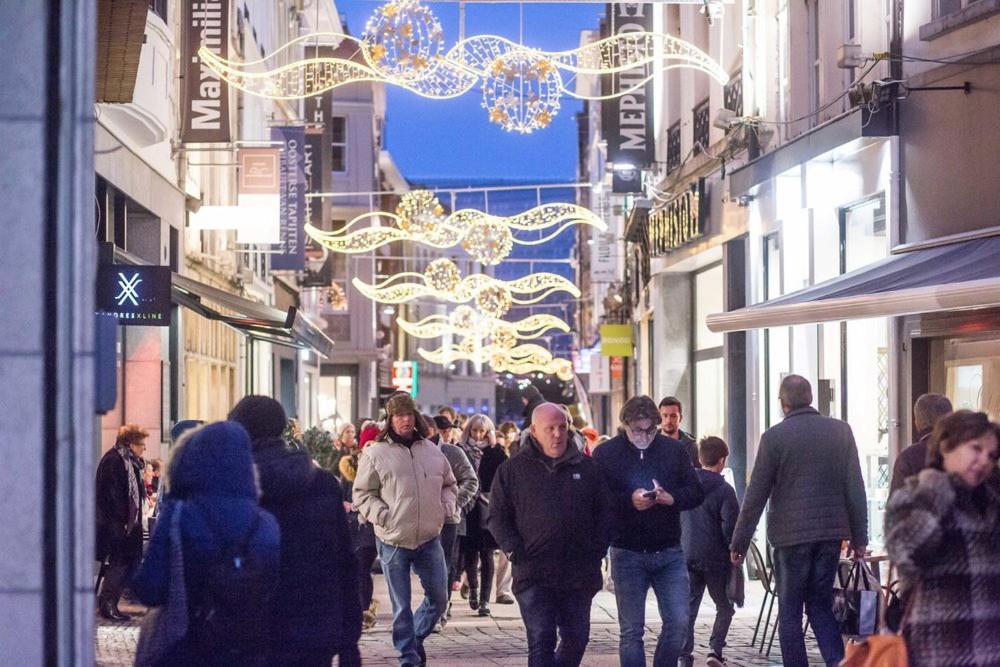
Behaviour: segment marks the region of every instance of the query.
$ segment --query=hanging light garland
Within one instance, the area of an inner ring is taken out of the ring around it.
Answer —
[[[435,298],[457,303],[475,302],[480,311],[492,317],[501,318],[514,304],[527,305],[537,303],[556,292],[568,292],[574,297],[580,297],[580,291],[571,281],[560,275],[544,272],[534,273],[515,280],[506,281],[484,274],[475,274],[462,278],[456,265],[450,259],[442,258],[430,263],[423,273],[405,272],[397,274],[378,284],[368,284],[356,277],[351,282],[365,297],[381,303],[392,304],[404,303],[419,298]],[[420,282],[398,282],[407,278],[414,278]],[[525,298],[513,295],[533,295]]]
[[[375,212],[359,215],[338,231],[327,232],[306,223],[305,231],[315,241],[332,251],[344,253],[365,253],[394,241],[412,241],[440,249],[450,248],[459,245],[478,261],[488,265],[496,265],[508,257],[514,245],[531,246],[547,243],[568,228],[577,225],[588,225],[605,232],[607,224],[592,211],[572,203],[553,203],[540,205],[512,216],[496,216],[474,209],[461,209],[449,215],[444,215],[444,209],[431,191],[419,190],[404,194],[395,213]],[[369,220],[379,222],[385,220],[394,226],[371,226],[360,229],[353,228]],[[518,238],[513,231],[537,234],[550,229],[554,231],[534,238]]]
[[[569,360],[553,358],[548,350],[538,345],[528,344],[507,348],[496,345],[477,346],[474,341],[464,340],[458,344],[431,350],[418,348],[417,352],[423,358],[432,363],[447,365],[460,360],[467,360],[480,364],[487,364],[497,372],[508,372],[520,375],[538,372],[557,376],[561,380],[567,381],[573,378],[572,364]]]
[[[202,46],[198,54],[204,63],[230,85],[251,94],[276,99],[297,99],[317,95],[342,85],[363,81],[390,83],[431,99],[449,99],[465,94],[478,83],[489,120],[508,131],[528,133],[547,127],[560,109],[560,97],[565,94],[579,99],[598,100],[620,97],[636,91],[659,73],[654,67],[645,78],[616,83],[617,88],[602,95],[583,95],[566,86],[563,76],[612,74],[660,62],[660,71],[681,67],[697,69],[725,85],[730,75],[716,61],[695,46],[670,34],[647,32],[621,33],[574,49],[558,52],[541,51],[495,35],[477,35],[461,40],[444,53],[443,30],[431,11],[415,0],[395,0],[378,8],[369,20],[362,40],[338,33],[319,33],[296,38],[260,60],[241,63],[224,59]],[[319,38],[355,44],[363,59],[312,57],[280,64],[291,59],[286,53],[309,40]]]
[[[518,321],[510,322],[479,314],[471,306],[459,305],[450,315],[432,315],[424,318],[417,322],[411,322],[399,316],[395,320],[403,331],[414,338],[429,339],[445,336],[465,338],[469,337],[482,340],[494,335],[505,338],[509,332],[518,340],[530,340],[535,339],[554,329],[563,332],[570,332],[570,326],[560,318],[550,314],[535,314]]]

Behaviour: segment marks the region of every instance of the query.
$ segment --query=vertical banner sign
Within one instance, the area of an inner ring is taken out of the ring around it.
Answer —
[[[602,121],[604,136],[607,143],[607,161],[617,166],[613,175],[613,192],[620,193],[641,192],[641,169],[655,162],[653,91],[652,79],[642,83],[653,71],[653,64],[638,67],[603,76],[602,91],[606,94],[629,90],[627,94],[602,101]],[[618,2],[608,4],[606,24],[610,36],[621,35],[634,32],[653,31],[653,11],[649,3]],[[622,165],[631,165],[634,169],[623,169]]]
[[[198,50],[203,46],[221,58],[228,59],[229,21],[229,0],[182,0],[183,60],[184,75],[181,140],[186,143],[202,143],[229,142],[231,138],[229,116],[229,86],[198,57]]]
[[[281,142],[283,146],[280,163],[280,215],[279,219],[280,231],[279,252],[271,256],[271,269],[276,270],[303,271],[305,267],[304,236],[306,179],[305,174],[305,128],[301,126],[277,126],[271,128],[271,140]]]
[[[324,192],[323,183],[323,174],[329,171],[323,159],[324,133],[322,128],[310,127],[306,129],[304,152],[304,169],[306,180],[307,192],[312,193]],[[329,250],[308,236],[305,240],[305,274],[303,278],[302,287],[328,287],[332,280],[332,264]],[[329,228],[324,218],[325,199],[315,198],[306,198],[306,208],[310,224],[319,229],[328,230]]]

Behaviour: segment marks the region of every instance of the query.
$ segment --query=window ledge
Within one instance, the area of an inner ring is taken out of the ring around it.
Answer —
[[[922,41],[931,41],[946,34],[964,27],[970,24],[989,17],[1000,12],[1000,0],[980,0],[960,10],[938,18],[920,27],[919,36]]]

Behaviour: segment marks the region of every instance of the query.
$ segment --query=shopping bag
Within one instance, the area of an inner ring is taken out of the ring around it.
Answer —
[[[848,642],[845,658],[841,663],[841,667],[908,667],[908,658],[906,644],[902,637],[897,635],[874,635],[860,642]]]
[[[874,575],[863,560],[855,562],[846,580],[841,582],[842,586],[834,590],[834,614],[839,624],[841,634],[851,636],[870,636],[878,631],[879,624],[880,586]]]
[[[728,600],[732,602],[738,607],[743,607],[745,600],[745,579],[742,564],[731,564],[726,591]]]

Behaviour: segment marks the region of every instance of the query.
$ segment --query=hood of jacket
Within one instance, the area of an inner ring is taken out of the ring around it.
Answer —
[[[281,438],[271,438],[255,442],[253,456],[259,474],[262,496],[270,498],[283,498],[307,495],[310,493],[310,488],[320,469],[306,452],[288,450]]]
[[[724,477],[718,473],[703,469],[697,469],[696,473],[704,491],[706,496],[721,487],[727,484]]]
[[[258,491],[254,475],[249,436],[243,427],[235,422],[225,421],[211,424],[195,430],[178,444],[179,449],[171,459],[169,492],[173,497],[184,498],[196,495],[225,496],[257,500]]]

